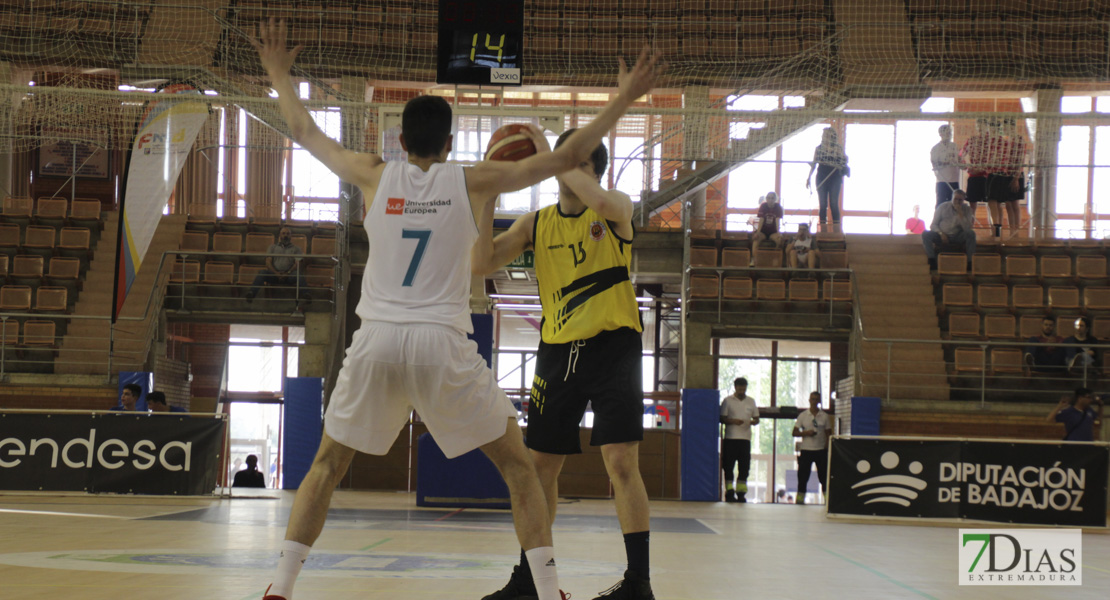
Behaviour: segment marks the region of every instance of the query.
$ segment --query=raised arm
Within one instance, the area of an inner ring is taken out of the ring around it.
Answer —
[[[649,92],[654,86],[665,65],[659,61],[660,54],[645,47],[631,71],[620,59],[619,92],[591,122],[574,133],[557,149],[549,154],[537,154],[517,162],[484,161],[472,169],[467,178],[468,190],[472,198],[487,201],[498,194],[519,190],[571,169],[587,158],[637,98]]]
[[[259,39],[247,38],[258,52],[263,66],[269,75],[273,89],[277,92],[280,111],[291,131],[294,141],[309,152],[343,180],[361,186],[375,186],[381,173],[374,168],[383,165],[382,157],[374,154],[358,153],[344,148],[336,141],[328,137],[320,130],[299,98],[290,76],[290,70],[297,56],[304,46],[299,44],[290,51],[287,47],[287,27],[285,21],[270,20],[259,24]]]
[[[485,276],[509,263],[526,250],[532,247],[532,232],[536,212],[531,212],[518,218],[507,230],[493,238],[492,233],[493,219],[496,202],[486,202],[478,221],[479,237],[472,250],[471,269],[473,275]]]
[[[631,198],[621,191],[604,189],[596,179],[578,169],[574,169],[558,176],[559,181],[566,185],[587,207],[592,209],[605,219],[621,224],[630,222],[633,210],[633,204]]]

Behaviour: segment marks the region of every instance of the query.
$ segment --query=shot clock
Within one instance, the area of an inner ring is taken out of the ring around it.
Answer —
[[[519,86],[521,82],[524,0],[439,0],[437,84],[485,84]]]

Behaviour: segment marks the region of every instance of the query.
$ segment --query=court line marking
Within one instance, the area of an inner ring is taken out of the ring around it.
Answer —
[[[391,540],[393,538],[385,538],[375,543],[360,549],[359,551],[367,551],[378,546],[383,544]]]
[[[442,521],[456,515],[464,511],[464,508],[460,508],[456,510],[441,517],[434,520],[435,522]]]
[[[1084,564],[1085,565],[1081,565],[1086,569],[1090,569],[1106,573],[1110,573],[1110,570],[1105,569]]]
[[[702,525],[717,535],[723,535],[721,531],[710,525],[700,518],[695,518],[694,520]]]
[[[66,512],[44,511],[29,510],[7,509],[0,509],[0,513],[33,515],[60,516],[81,517],[130,520],[135,518],[130,516],[111,515],[107,515],[88,513],[76,513]]]
[[[920,596],[932,600],[939,600],[939,599],[900,581],[878,570],[836,552],[825,548],[821,546],[815,545],[815,547],[829,554],[861,568],[900,587]]]

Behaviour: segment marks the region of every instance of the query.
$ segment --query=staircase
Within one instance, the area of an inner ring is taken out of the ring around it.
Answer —
[[[890,345],[890,377],[888,398],[888,343],[860,340],[857,366],[861,395],[887,399],[949,401],[949,390],[931,277],[920,239],[916,236],[846,235],[850,266],[854,271],[858,288],[859,310],[865,337],[870,338],[920,340],[935,342],[928,344],[894,343]]]
[[[72,319],[63,338],[55,364],[55,374],[111,375],[120,371],[143,370],[152,338],[151,319],[158,319],[162,309],[161,302],[156,302],[142,321],[127,319],[143,317],[153,292],[160,298],[164,293],[168,271],[159,276],[159,266],[163,252],[176,249],[185,226],[186,216],[173,215],[162,217],[136,278],[132,286],[113,332],[109,319]],[[103,230],[85,277],[85,285],[74,308],[74,316],[110,317],[112,310],[112,293],[111,284],[116,266],[116,246],[118,235],[118,211],[105,213]],[[111,362],[108,353],[114,336],[114,343]]]

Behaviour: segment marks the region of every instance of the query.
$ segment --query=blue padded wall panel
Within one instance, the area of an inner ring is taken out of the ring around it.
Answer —
[[[682,405],[680,418],[681,440],[681,499],[685,501],[700,501],[715,502],[720,499],[719,419],[720,414],[718,389],[685,389],[681,391]]]

